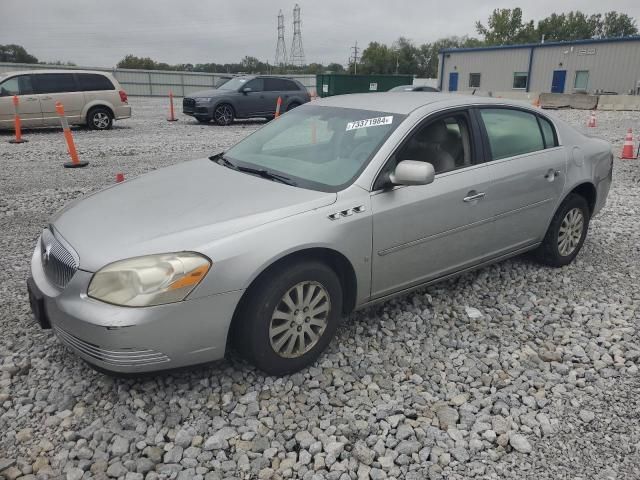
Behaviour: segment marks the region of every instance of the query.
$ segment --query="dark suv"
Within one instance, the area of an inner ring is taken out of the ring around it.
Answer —
[[[195,117],[199,122],[206,123],[213,119],[218,125],[229,125],[236,118],[249,118],[256,117],[273,118],[275,114],[278,96],[282,99],[280,110],[281,114],[311,100],[307,90],[300,82],[288,78],[269,76],[240,76],[233,78],[218,88],[193,93],[183,99],[183,113]]]

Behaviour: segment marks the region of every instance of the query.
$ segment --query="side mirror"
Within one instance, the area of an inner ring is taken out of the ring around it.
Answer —
[[[246,87],[242,89],[242,93],[246,95],[247,94],[253,90],[249,87]]]
[[[412,160],[403,160],[397,164],[394,172],[389,176],[389,180],[395,185],[405,185],[409,186],[414,185],[425,185],[434,182],[435,172],[433,165],[430,163]]]

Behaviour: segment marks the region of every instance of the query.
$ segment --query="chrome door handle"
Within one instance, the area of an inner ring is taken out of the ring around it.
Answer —
[[[52,97],[42,97],[42,100],[52,100]]]
[[[544,176],[544,178],[551,182],[561,174],[560,170],[551,169],[547,171],[547,172]]]
[[[39,98],[30,97],[25,99],[27,100],[25,101],[37,101],[38,99]]]
[[[464,197],[463,201],[469,203],[479,200],[485,197],[485,193],[484,192],[480,192],[476,193],[475,191],[468,192],[468,196]]]

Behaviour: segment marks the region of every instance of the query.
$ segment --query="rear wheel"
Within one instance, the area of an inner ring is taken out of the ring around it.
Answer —
[[[112,114],[108,108],[102,107],[95,107],[90,110],[87,115],[87,124],[90,129],[97,130],[107,130],[112,128],[113,120]]]
[[[220,104],[215,108],[213,118],[218,125],[225,126],[229,125],[234,121],[235,115],[233,108],[228,104]]]
[[[572,193],[565,199],[556,212],[553,218],[543,241],[535,253],[538,260],[547,265],[555,267],[562,267],[572,262],[581,249],[587,234],[590,217],[590,209],[585,198],[577,194]]]
[[[300,106],[300,103],[296,102],[292,102],[292,103],[288,105],[287,110],[288,111],[290,111]]]
[[[328,345],[335,333],[341,317],[343,296],[340,281],[333,270],[320,262],[305,262],[280,268],[268,274],[255,285],[243,305],[236,320],[235,344],[239,351],[258,368],[272,375],[282,375],[300,370],[315,361]]]

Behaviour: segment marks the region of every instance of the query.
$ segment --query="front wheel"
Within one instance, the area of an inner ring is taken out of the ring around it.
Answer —
[[[230,104],[220,104],[215,108],[213,117],[215,122],[219,125],[224,126],[230,125],[234,119],[234,111]]]
[[[587,202],[584,197],[572,193],[565,199],[556,212],[553,218],[543,241],[534,254],[540,262],[553,267],[562,267],[572,262],[581,249],[587,234],[590,217],[590,210]]]
[[[271,375],[283,375],[297,371],[313,363],[325,349],[334,335],[341,317],[343,296],[340,282],[335,272],[324,264],[317,262],[305,262],[277,269],[258,281],[246,299],[236,321],[235,344],[239,351],[258,368]]]
[[[287,106],[287,111],[290,111],[296,108],[301,105],[297,102],[293,102]]]

